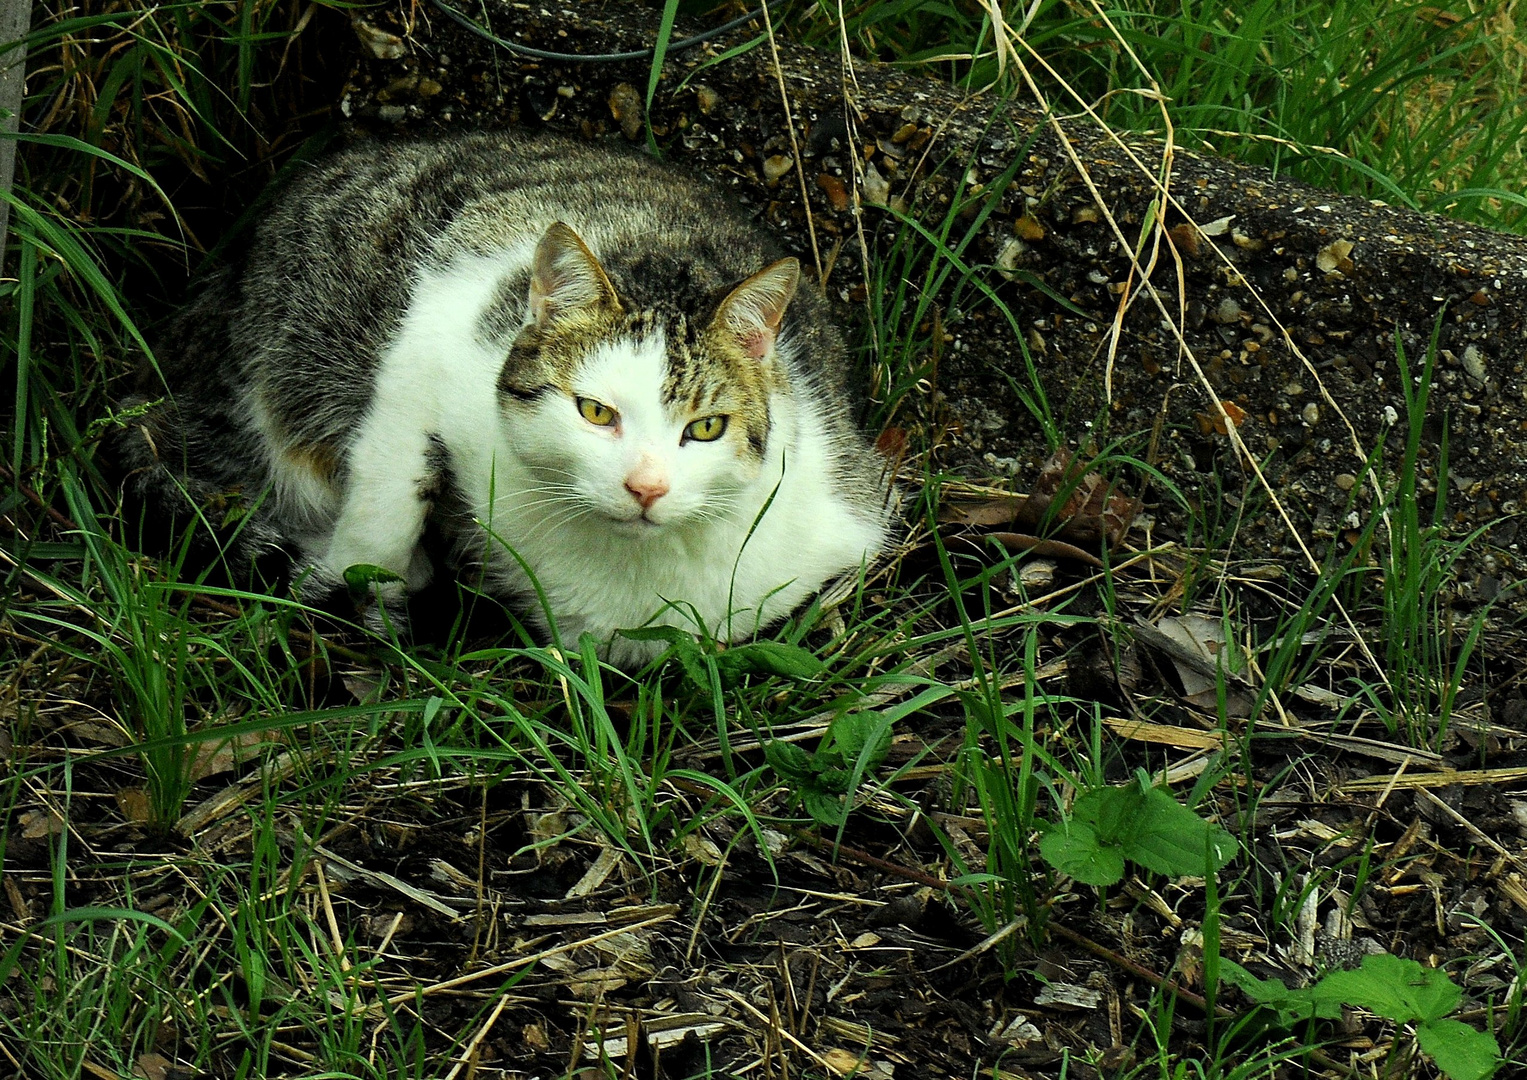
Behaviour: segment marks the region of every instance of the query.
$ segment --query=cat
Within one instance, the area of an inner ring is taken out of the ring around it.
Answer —
[[[370,615],[398,618],[398,593],[423,588],[435,572],[420,540],[430,517],[452,544],[446,567],[516,605],[542,635],[573,644],[590,632],[608,661],[630,667],[652,658],[663,644],[620,637],[617,630],[663,624],[737,641],[772,625],[837,576],[860,571],[886,544],[892,510],[886,463],[855,425],[846,346],[828,307],[775,240],[702,184],[641,154],[562,138],[494,132],[427,140],[368,141],[296,168],[263,208],[250,241],[174,319],[156,355],[170,393],[127,400],[117,449],[133,489],[152,502],[196,504],[207,518],[238,508],[234,556],[290,551],[306,599],[341,588],[347,566],[369,563],[397,576]]]

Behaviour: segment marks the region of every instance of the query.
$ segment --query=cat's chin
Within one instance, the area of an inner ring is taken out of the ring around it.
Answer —
[[[638,538],[656,535],[664,529],[666,523],[652,520],[644,515],[640,515],[630,518],[622,518],[609,515],[608,524],[611,530],[619,535]]]

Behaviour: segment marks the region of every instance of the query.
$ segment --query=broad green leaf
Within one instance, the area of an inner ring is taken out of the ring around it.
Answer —
[[[1222,958],[1220,962],[1222,979],[1243,992],[1246,996],[1256,1003],[1270,1005],[1278,1005],[1292,1000],[1294,993],[1279,979],[1260,979],[1232,960]]]
[[[883,761],[891,746],[891,725],[882,717],[872,712],[856,712],[834,718],[829,728],[828,743],[842,754],[845,765],[851,768],[869,748],[864,768],[871,769]]]
[[[1499,1047],[1492,1033],[1474,1028],[1460,1021],[1449,1019],[1438,1019],[1417,1026],[1417,1041],[1423,1051],[1431,1057],[1439,1069],[1453,1080],[1484,1080],[1494,1074],[1500,1063]]]
[[[841,796],[824,792],[814,786],[809,786],[802,791],[803,804],[808,813],[819,823],[826,826],[835,827],[842,823],[844,816],[844,803]]]
[[[344,571],[343,575],[346,586],[354,594],[364,594],[370,585],[386,583],[399,582],[403,580],[401,576],[385,568],[370,564],[359,563],[348,566]]]
[[[815,780],[816,785],[820,790],[838,795],[848,794],[852,780],[852,770],[837,763],[839,756],[835,754],[825,756],[818,754],[814,761],[817,773]]]
[[[1224,830],[1206,821],[1178,802],[1166,790],[1155,788],[1146,793],[1133,833],[1132,841],[1126,844],[1124,854],[1148,870],[1168,876],[1203,875],[1206,869],[1206,852],[1210,852],[1210,870],[1218,870],[1233,858],[1238,846],[1234,837]]]
[[[1093,826],[1101,844],[1128,846],[1138,831],[1145,800],[1145,793],[1134,783],[1119,787],[1105,787],[1084,793],[1074,801],[1071,818]]]
[[[701,648],[693,634],[678,627],[670,626],[650,626],[617,631],[621,636],[631,640],[667,642],[679,660],[687,680],[693,687],[702,692],[710,691],[710,679]]]
[[[808,650],[784,642],[760,641],[730,648],[718,654],[716,660],[724,675],[737,676],[749,672],[757,672],[801,680],[816,678],[825,668],[824,663]]]
[[[1358,969],[1331,973],[1321,980],[1319,988],[1323,993],[1368,1010],[1398,1023],[1439,1020],[1456,1010],[1462,998],[1462,992],[1444,972],[1426,967],[1415,961],[1386,954],[1366,956]]]
[[[794,744],[780,740],[769,740],[763,747],[766,759],[774,770],[782,779],[799,784],[806,782],[812,776],[813,770],[812,756]]]
[[[1220,964],[1221,976],[1224,981],[1239,989],[1254,1002],[1276,1012],[1279,1025],[1285,1028],[1314,1017],[1336,1019],[1340,1017],[1342,1002],[1312,993],[1310,989],[1289,989],[1279,978],[1260,979],[1233,961],[1221,957]]]
[[[1096,830],[1089,823],[1074,820],[1053,826],[1041,836],[1039,845],[1042,856],[1058,870],[1085,884],[1096,886],[1110,885],[1122,880],[1124,872],[1124,857],[1118,846],[1101,844]]]

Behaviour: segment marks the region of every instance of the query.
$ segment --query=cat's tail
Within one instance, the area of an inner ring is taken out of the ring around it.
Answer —
[[[225,404],[198,401],[195,409],[185,408],[173,399],[134,395],[119,403],[119,423],[107,440],[108,455],[119,470],[127,522],[141,526],[136,542],[146,550],[172,550],[190,529],[194,536],[193,549],[225,564],[231,578],[237,583],[289,573],[293,553],[269,498],[265,464],[258,459],[257,442],[240,436],[240,427]]]

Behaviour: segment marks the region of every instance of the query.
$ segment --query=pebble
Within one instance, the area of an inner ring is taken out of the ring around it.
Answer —
[[[1483,357],[1477,346],[1471,344],[1465,348],[1462,360],[1462,366],[1466,375],[1477,386],[1483,386],[1487,380],[1487,375]]]
[[[765,160],[763,164],[763,173],[766,181],[773,182],[787,174],[794,164],[793,158],[788,155],[773,155]]]
[[[1345,492],[1350,492],[1355,486],[1357,482],[1357,478],[1353,474],[1347,473],[1337,474],[1334,480],[1335,485],[1341,490]]]

